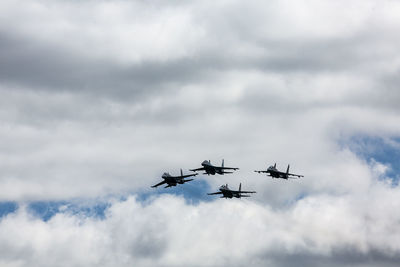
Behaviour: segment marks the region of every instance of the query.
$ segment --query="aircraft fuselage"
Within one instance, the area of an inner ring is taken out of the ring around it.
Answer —
[[[230,189],[226,186],[222,185],[219,189],[223,196],[221,197],[226,198],[231,198],[235,197],[236,198],[240,198],[241,196],[242,195],[238,192]]]
[[[222,171],[219,170],[212,165],[207,162],[208,163],[204,163],[203,161],[202,165],[206,174],[213,175],[217,174],[215,173],[222,174],[223,174]]]
[[[184,183],[183,178],[172,176],[168,174],[164,174],[162,177],[168,185],[172,186],[176,186],[178,184],[182,184]]]
[[[268,173],[269,173],[271,177],[275,178],[279,178],[288,179],[288,175],[285,173],[284,173],[277,171],[268,171]]]

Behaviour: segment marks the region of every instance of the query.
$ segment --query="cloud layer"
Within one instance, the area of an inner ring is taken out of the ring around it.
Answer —
[[[295,262],[315,266],[355,266],[395,266],[400,256],[398,214],[393,210],[398,210],[400,204],[389,199],[399,199],[399,189],[391,189],[381,183],[362,196],[347,195],[343,196],[318,195],[300,200],[289,209],[275,210],[267,205],[245,200],[219,201],[189,205],[181,198],[168,195],[164,195],[145,203],[139,202],[133,196],[124,201],[115,201],[108,209],[104,220],[66,213],[59,213],[46,222],[31,216],[22,206],[17,213],[11,214],[1,220],[0,225],[2,250],[1,255],[3,266],[133,266],[218,266],[222,265],[243,266],[264,266],[268,264],[275,266],[293,266]]]

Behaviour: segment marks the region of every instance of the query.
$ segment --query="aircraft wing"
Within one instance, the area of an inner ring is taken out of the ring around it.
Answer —
[[[206,195],[213,195],[222,194],[222,192],[217,192],[213,193],[209,193]]]
[[[150,187],[154,188],[166,183],[165,179],[164,181],[161,182],[155,185],[154,185]]]
[[[240,193],[246,193],[244,194],[252,193],[256,193],[256,191],[240,191]]]
[[[303,175],[300,175],[288,173],[288,177],[290,175],[291,176],[295,176],[299,178],[304,177]],[[295,179],[296,179],[296,178],[295,177]]]
[[[240,197],[252,197],[249,195],[240,195]]]
[[[222,170],[237,170],[240,168],[230,167],[216,167]]]
[[[195,176],[199,174],[196,173],[194,174],[192,174],[180,176],[180,178],[185,178]],[[192,178],[191,180],[193,180]]]
[[[268,173],[268,171],[264,170],[259,171],[255,170],[254,172],[261,173]]]
[[[201,171],[206,169],[203,167],[202,168],[192,169],[189,170],[191,171]]]
[[[184,183],[187,182],[194,180],[195,179],[186,179],[188,180],[183,180]]]

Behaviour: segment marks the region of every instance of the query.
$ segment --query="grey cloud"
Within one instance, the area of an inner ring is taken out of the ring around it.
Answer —
[[[131,253],[133,257],[138,257],[151,258],[155,257],[157,258],[162,257],[163,253],[167,250],[167,243],[168,242],[165,238],[161,238],[156,235],[158,235],[156,231],[158,231],[161,229],[154,229],[152,233],[149,229],[143,229],[143,233],[142,231],[137,238],[136,242],[133,242],[131,249]]]
[[[123,99],[127,97],[137,99],[143,94],[150,94],[155,90],[159,91],[165,88],[165,84],[172,83],[182,83],[196,78],[189,62],[178,62],[157,63],[147,62],[126,66],[119,65],[114,62],[92,59],[77,55],[68,50],[64,50],[42,44],[36,44],[31,40],[23,38],[18,40],[3,34],[1,48],[1,79],[3,84],[14,84],[23,88],[30,87],[52,91],[89,92],[95,95],[98,94]]]
[[[226,17],[224,27],[212,27],[219,24],[218,11],[211,16],[211,20],[206,25],[202,22],[195,10],[191,10],[194,22],[198,22],[208,38],[201,39],[191,54],[168,60],[144,59],[140,62],[124,64],[118,63],[111,52],[110,57],[98,58],[90,56],[91,47],[86,47],[88,56],[73,48],[74,38],[80,36],[72,36],[71,44],[57,45],[57,42],[46,42],[18,33],[13,33],[13,27],[1,32],[1,56],[2,60],[1,71],[3,82],[8,82],[57,90],[62,88],[69,90],[90,91],[94,93],[104,93],[110,96],[118,95],[122,98],[129,96],[136,98],[141,94],[163,89],[166,85],[179,86],[183,84],[195,83],[208,78],[218,75],[221,71],[238,70],[253,70],[277,72],[302,72],[309,73],[331,71],[342,71],[376,64],[376,56],[371,57],[369,52],[380,45],[374,41],[378,38],[375,34],[354,33],[354,36],[321,40],[317,38],[312,39],[305,36],[303,42],[289,35],[289,41],[277,40],[272,37],[259,38],[257,30],[252,30],[252,26],[260,22],[252,20],[248,22],[242,20],[237,27],[226,26],[237,24],[235,17]],[[253,35],[245,35],[250,28]],[[250,24],[241,28],[242,24]],[[88,29],[82,28],[83,33]]]
[[[304,254],[300,253],[288,254],[283,252],[276,255],[269,255],[268,259],[276,266],[295,266],[300,263],[304,266],[316,267],[319,266],[327,267],[340,266],[371,266],[369,267],[378,266],[397,266],[398,257],[393,257],[386,255],[381,252],[376,252],[372,251],[367,253],[362,253],[350,247],[348,248],[339,248],[339,251],[335,251],[330,255],[324,255],[326,256],[315,254]]]

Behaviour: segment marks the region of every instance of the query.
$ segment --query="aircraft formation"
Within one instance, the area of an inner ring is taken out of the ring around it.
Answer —
[[[211,164],[210,160],[204,160],[201,164],[202,167],[188,170],[196,173],[184,175],[182,169],[180,169],[180,175],[176,176],[171,175],[166,172],[161,176],[163,180],[159,183],[152,186],[151,187],[155,188],[163,184],[167,184],[164,188],[175,186],[178,184],[183,184],[190,181],[195,179],[184,179],[189,177],[193,177],[197,175],[199,171],[204,171],[203,175],[204,174],[211,175],[220,174],[218,175],[230,174],[240,169],[236,167],[224,167],[224,159],[221,166],[216,166]],[[221,195],[221,198],[232,198],[251,197],[247,194],[257,193],[254,191],[242,191],[240,182],[238,190],[229,189],[228,184],[223,185],[219,187],[219,191],[212,193],[208,193],[208,195]],[[286,172],[280,171],[276,168],[276,163],[268,167],[267,170],[256,170],[253,172],[261,173],[265,173],[269,176],[273,178],[282,179],[297,179],[305,176],[302,175],[289,173],[290,164],[288,166]]]

